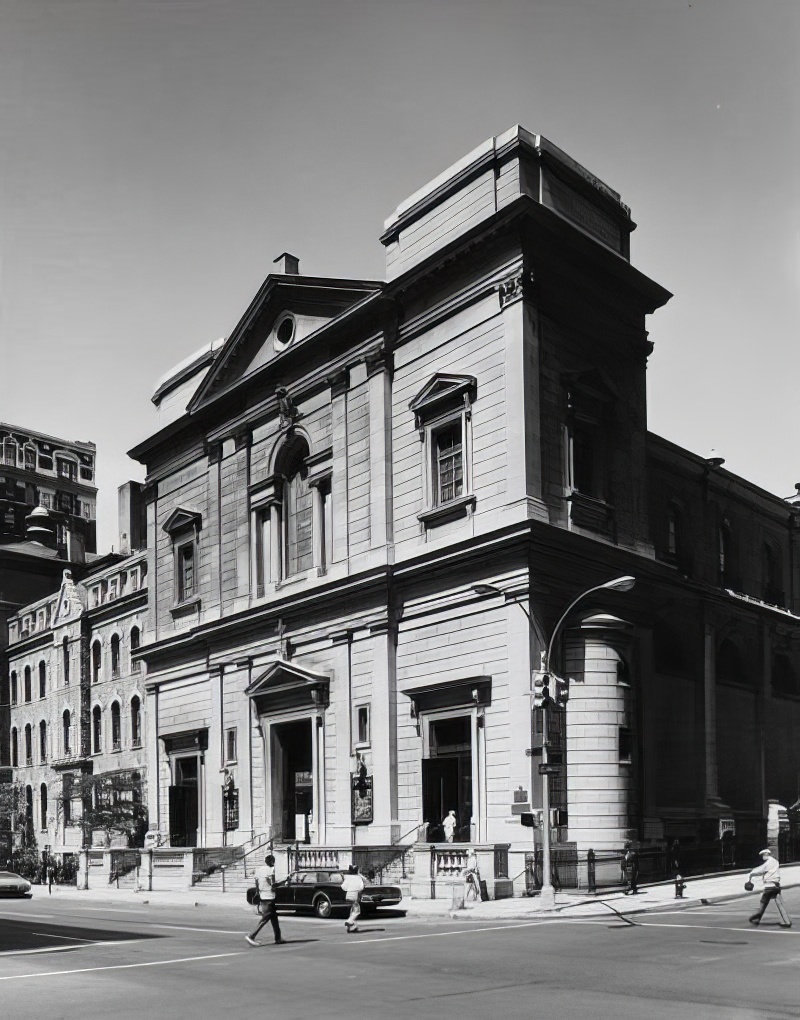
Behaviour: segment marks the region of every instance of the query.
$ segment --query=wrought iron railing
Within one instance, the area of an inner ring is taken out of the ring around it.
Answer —
[[[119,887],[119,879],[137,870],[140,866],[141,860],[139,851],[134,849],[116,849],[111,851],[111,858],[109,876],[109,884],[116,882]]]

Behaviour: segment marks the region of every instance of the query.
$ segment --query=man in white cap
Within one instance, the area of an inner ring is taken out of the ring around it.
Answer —
[[[792,923],[785,909],[781,895],[779,863],[770,850],[766,848],[759,851],[763,864],[751,871],[748,881],[752,881],[753,876],[762,875],[763,889],[759,908],[756,913],[749,917],[749,922],[754,925],[758,925],[770,901],[774,900],[781,919],[781,927],[790,928]]]

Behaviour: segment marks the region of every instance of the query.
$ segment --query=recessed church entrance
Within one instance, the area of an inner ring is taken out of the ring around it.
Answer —
[[[170,842],[172,846],[193,847],[198,846],[199,802],[199,755],[175,757],[173,764],[174,783],[169,789],[169,814]]]
[[[314,810],[313,795],[312,719],[308,719],[271,725],[271,761],[272,815],[276,838],[283,841],[309,842]]]
[[[456,818],[453,836],[455,842],[470,840],[473,808],[472,779],[472,719],[468,714],[429,721],[429,757],[422,759],[422,786],[424,819],[428,824],[428,841],[442,841],[446,838],[442,822],[451,810],[455,812]]]

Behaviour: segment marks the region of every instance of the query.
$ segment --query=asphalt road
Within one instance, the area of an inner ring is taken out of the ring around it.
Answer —
[[[674,1020],[798,1018],[800,984],[800,889],[785,893],[788,909],[798,922],[792,930],[779,929],[773,906],[757,930],[745,920],[755,901],[751,898],[704,907],[634,916],[634,926],[616,918],[481,922],[377,915],[348,936],[340,919],[327,921],[282,915],[285,946],[274,946],[268,925],[262,947],[252,949],[243,939],[255,920],[248,908],[145,905],[129,908],[39,896],[31,901],[0,901],[0,1017],[89,1020],[241,1018],[419,1018],[435,1020],[550,1020]]]

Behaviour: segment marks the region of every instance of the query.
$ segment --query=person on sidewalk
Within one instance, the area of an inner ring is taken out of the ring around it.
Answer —
[[[255,938],[268,921],[272,924],[275,944],[282,944],[286,941],[282,937],[276,907],[274,856],[270,853],[265,858],[265,865],[257,868],[254,876],[259,896],[259,909],[261,920],[252,934],[246,936],[246,941],[253,946],[261,945]]]
[[[625,895],[634,895],[638,894],[638,882],[639,866],[638,855],[630,844],[626,844],[624,856],[622,862],[622,874],[625,884]]]
[[[344,876],[342,885],[346,899],[351,905],[350,914],[344,926],[349,933],[358,931],[357,923],[360,916],[362,898],[365,885],[363,877],[360,875],[356,864],[351,864],[348,871]]]
[[[780,927],[789,928],[793,925],[785,907],[781,895],[779,862],[772,854],[769,849],[762,849],[759,853],[763,863],[750,872],[748,882],[752,882],[754,876],[762,875],[763,889],[760,901],[760,908],[748,919],[751,924],[758,925],[770,901],[774,899],[781,921]]]
[[[464,872],[464,880],[465,886],[464,897],[465,903],[470,897],[470,893],[476,901],[480,899],[480,881],[479,868],[476,854],[473,848],[471,849],[468,856]]]

